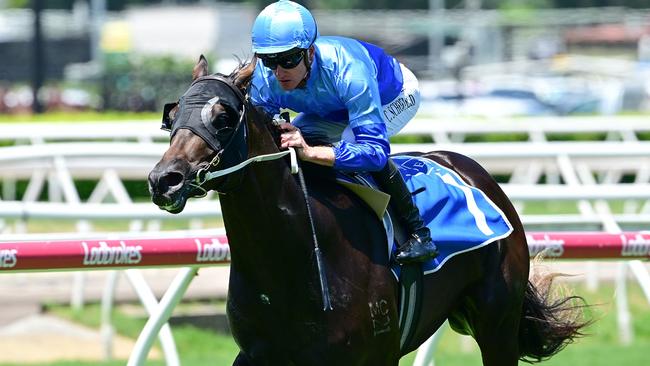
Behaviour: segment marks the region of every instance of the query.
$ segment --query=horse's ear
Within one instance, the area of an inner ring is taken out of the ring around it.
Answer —
[[[255,69],[257,58],[253,56],[253,59],[246,65],[239,70],[236,75],[234,79],[234,85],[241,90],[244,91],[247,89],[252,77],[253,73]]]
[[[193,81],[201,77],[207,76],[208,74],[208,63],[206,59],[203,55],[200,55],[200,57],[196,65],[194,66],[192,74],[192,81]]]

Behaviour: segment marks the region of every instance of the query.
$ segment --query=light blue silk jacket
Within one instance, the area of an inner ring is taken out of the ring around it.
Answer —
[[[382,105],[388,104],[401,92],[403,84],[403,75],[398,61],[377,46],[349,38],[322,36],[315,40],[315,55],[310,74],[305,87],[287,91],[282,89],[271,70],[263,66],[262,62],[258,62],[251,82],[250,97],[254,105],[262,107],[267,113],[274,114],[285,108],[298,112],[317,115],[323,119],[336,122],[347,121],[354,134],[356,142],[342,141],[334,144],[335,161],[334,168],[345,171],[376,171],[383,168],[390,152],[390,146],[382,113]]]

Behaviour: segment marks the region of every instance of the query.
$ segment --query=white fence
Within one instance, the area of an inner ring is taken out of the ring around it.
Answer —
[[[205,200],[189,204],[187,210],[179,216],[166,215],[148,203],[133,203],[122,181],[129,179],[141,180],[145,190],[146,175],[162,155],[167,145],[163,143],[111,142],[75,142],[4,147],[0,156],[0,177],[3,183],[1,218],[49,218],[60,217],[84,219],[75,215],[76,209],[70,211],[67,204],[82,205],[86,218],[113,218],[149,220],[162,220],[181,217],[193,218],[208,214],[215,214],[218,206]],[[394,152],[444,149],[464,153],[476,159],[492,173],[509,175],[509,181],[502,186],[521,212],[525,209],[524,200],[582,200],[615,199],[626,200],[623,221],[634,221],[637,215],[650,215],[650,205],[644,194],[650,187],[650,141],[633,142],[567,142],[443,144],[394,144]],[[74,181],[79,179],[96,179],[97,183],[86,202],[82,202]],[[578,201],[577,206],[582,219],[591,220],[606,208],[597,209],[593,204]],[[27,188],[19,203],[16,199],[16,181],[27,180]],[[47,187],[50,203],[38,201]],[[634,183],[619,184],[626,177]],[[121,205],[131,205],[125,211]]]
[[[429,144],[393,144],[392,152],[447,150],[465,154],[479,161],[493,174],[514,174],[513,180],[522,180],[522,167],[528,167],[527,175],[533,177],[542,173],[558,173],[560,169],[558,159],[568,157],[574,163],[599,173],[612,175],[607,181],[616,183],[612,178],[622,174],[635,174],[646,180],[650,170],[650,141],[639,142],[534,142],[463,143]],[[4,147],[0,160],[0,179],[23,179],[31,177],[37,172],[43,170],[54,171],[66,170],[76,178],[100,178],[107,170],[114,170],[123,178],[142,179],[162,155],[168,145],[164,143],[82,142]]]
[[[551,134],[559,134],[574,133],[587,134],[604,133],[609,140],[618,141],[637,141],[640,133],[650,133],[650,125],[646,116],[632,117],[618,117],[561,117],[507,118],[466,119],[462,118],[442,118],[436,119],[416,118],[401,131],[402,135],[422,135],[429,136],[437,143],[464,142],[467,135],[496,134],[525,134],[529,141],[548,141]],[[3,124],[0,140],[14,141],[23,144],[35,144],[58,141],[115,140],[148,142],[168,139],[168,133],[159,130],[161,122],[157,120],[142,121],[98,122],[90,123],[59,123],[49,124],[19,123]]]
[[[645,117],[641,117],[565,117],[505,118],[468,119],[448,118],[442,118],[434,120],[421,118],[413,120],[402,130],[400,134],[428,135],[437,143],[464,142],[467,136],[472,135],[497,134],[507,135],[518,134],[526,135],[528,140],[538,142],[548,141],[551,134],[605,134],[606,140],[617,141],[639,141],[639,134],[650,132],[650,125]]]

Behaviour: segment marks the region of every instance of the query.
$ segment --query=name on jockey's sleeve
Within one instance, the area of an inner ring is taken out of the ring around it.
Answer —
[[[133,246],[127,246],[122,240],[118,246],[109,246],[105,241],[100,241],[97,246],[89,246],[86,242],[82,242],[84,253],[83,265],[118,265],[122,264],[127,265],[138,264],[142,259],[142,246],[137,245]]]
[[[17,250],[15,249],[2,249],[4,250],[0,250],[0,268],[14,268],[17,263]]]
[[[213,262],[230,261],[230,256],[229,245],[221,243],[218,239],[213,238],[211,243],[201,243],[200,240],[196,239],[195,242],[197,246],[197,253],[196,262]]]
[[[398,98],[386,106],[384,108],[384,115],[387,120],[391,121],[401,113],[407,109],[408,109],[415,105],[416,101],[415,96],[410,94],[405,97],[407,98],[402,97]]]

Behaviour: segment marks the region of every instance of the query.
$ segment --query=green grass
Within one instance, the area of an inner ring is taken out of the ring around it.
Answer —
[[[633,343],[629,346],[619,345],[617,332],[614,290],[612,283],[602,283],[597,293],[590,293],[581,286],[575,287],[574,292],[585,297],[590,304],[598,304],[590,309],[591,316],[598,320],[586,331],[590,335],[570,345],[550,360],[540,364],[547,366],[600,366],[623,365],[637,366],[650,364],[650,306],[637,285],[630,282],[628,292],[635,335]],[[189,326],[175,326],[172,330],[183,365],[195,366],[210,365],[231,365],[238,350],[230,336]],[[460,336],[446,328],[435,357],[436,364],[446,366],[462,366],[481,365],[480,354],[473,340],[466,341],[464,346]],[[74,313],[69,308],[57,306],[50,308],[53,313],[96,328],[99,323],[99,305],[86,306],[82,313]],[[118,310],[114,314],[114,323],[118,333],[133,338],[137,337],[145,322],[143,318],[128,316]],[[124,365],[125,359],[112,362],[61,362],[45,364],[38,364],[38,366],[82,366],[99,365],[103,366]],[[402,359],[399,366],[410,366],[416,354],[412,353]],[[164,360],[147,361],[147,365],[164,365]]]
[[[72,361],[66,361],[49,363],[42,365],[53,366],[90,366],[94,365],[109,366],[125,366],[125,360],[118,360],[120,361],[102,362],[94,362]],[[25,366],[25,364],[13,364],[6,363],[8,364],[2,364],[2,366]],[[164,363],[148,362],[147,361],[147,365],[164,365]],[[37,364],[29,364],[32,365],[39,365]]]
[[[51,219],[31,219],[26,222],[27,226],[27,232],[40,234],[53,233],[73,233],[77,232],[77,221],[73,220]],[[130,220],[89,220],[94,232],[104,232],[125,233],[129,232],[130,224]],[[189,219],[184,219],[173,218],[165,220],[161,220],[160,231],[177,230],[187,230],[191,227]],[[224,227],[222,219],[219,216],[212,219],[202,218],[201,221],[203,223],[202,227],[208,229],[216,229]],[[9,226],[14,224],[16,220],[5,220],[5,224]],[[147,226],[147,220],[145,220],[143,225]]]
[[[172,331],[182,365],[231,365],[238,350],[236,345],[231,336],[186,325],[172,327]],[[53,306],[48,307],[52,313],[57,315],[94,328],[99,328],[100,310],[100,305],[88,305],[80,312],[74,312],[69,307]],[[146,319],[141,317],[127,315],[118,309],[112,313],[113,324],[117,333],[133,339],[137,338],[145,323]],[[50,366],[81,366],[100,365],[105,366],[124,365],[126,360],[112,362],[67,362],[44,364]],[[165,365],[164,359],[147,361],[146,365],[159,366]],[[214,304],[215,308],[222,307],[222,304]],[[160,349],[157,341],[153,346]],[[177,310],[182,310],[182,303]]]
[[[65,122],[63,123],[72,122],[103,121],[112,121],[119,122],[123,120],[148,120],[160,118],[161,112],[129,112],[107,111],[103,112],[97,111],[88,111],[86,112],[50,112],[36,115],[28,114],[20,114],[14,115],[0,114],[0,123],[25,122]]]
[[[576,214],[580,213],[578,206],[578,201],[545,200],[547,201],[529,201],[524,203],[522,214]],[[607,200],[609,206],[613,214],[624,213],[625,200]],[[644,201],[638,200],[639,207],[643,205]]]

